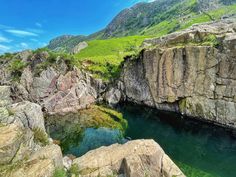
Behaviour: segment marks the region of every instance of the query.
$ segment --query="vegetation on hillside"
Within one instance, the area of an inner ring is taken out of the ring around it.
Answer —
[[[179,30],[185,29],[189,27],[194,24],[216,20],[221,18],[225,16],[231,16],[232,14],[236,14],[236,0],[212,0],[208,1],[200,0],[159,0],[151,3],[139,3],[128,9],[121,11],[110,23],[105,29],[93,34],[86,36],[79,36],[81,35],[66,38],[66,36],[62,36],[55,39],[51,41],[48,47],[53,50],[69,51],[79,43],[79,42],[100,39],[107,39],[117,37],[137,35],[143,35],[159,37],[170,33]]]
[[[149,35],[157,37],[161,37],[162,36],[170,33],[176,31],[185,29],[195,24],[203,23],[205,22],[209,22],[213,20],[217,20],[221,18],[226,15],[231,16],[229,15],[236,14],[236,5],[224,6],[218,9],[202,13],[195,12],[194,10],[195,4],[194,6],[194,1],[193,1],[187,5],[183,5],[183,8],[176,6],[171,9],[164,14],[164,16],[168,16],[169,13],[171,17],[166,18],[165,19],[159,23],[155,25],[150,26],[144,29],[141,33],[141,34],[145,35]],[[184,13],[185,14],[181,13],[183,15],[178,18],[174,15],[173,16],[173,12],[179,11],[181,11],[176,9],[182,9]],[[164,17],[163,16],[163,14],[162,17],[158,17],[160,18]],[[188,10],[191,9],[193,10]]]
[[[109,28],[98,32],[86,37],[87,36],[75,36],[67,35],[59,37],[51,41],[48,47],[34,51],[34,55],[43,51],[47,52],[49,56],[35,66],[35,73],[39,73],[49,66],[55,66],[55,64],[60,64],[63,60],[71,69],[74,65],[92,73],[94,77],[100,78],[105,81],[109,81],[117,77],[120,71],[120,66],[123,61],[124,56],[128,55],[132,55],[139,52],[141,44],[145,38],[155,37],[159,37],[176,31],[185,29],[195,24],[219,19],[226,15],[236,14],[236,4],[232,5],[231,1],[228,5],[221,4],[217,9],[202,11],[201,12],[199,2],[196,0],[184,0],[180,1],[176,0],[168,0],[168,3],[163,0],[158,1],[160,2],[151,3],[141,3],[133,7],[129,10],[122,11],[108,26],[114,25],[116,26],[120,19],[124,20],[119,23],[126,32],[118,34],[120,32],[115,31],[113,35],[124,36],[132,34],[136,34],[140,36],[131,36],[116,38],[102,39]],[[28,64],[16,58],[15,59],[13,54],[6,54],[0,57],[0,62],[4,60],[11,60],[9,68],[17,79],[21,74],[23,70]],[[77,54],[70,54],[69,51],[80,42],[85,40],[88,44],[88,47],[82,50]],[[201,42],[201,44],[215,46],[219,43],[214,37]],[[147,15],[148,19],[148,23],[143,24],[143,20]],[[139,12],[143,12],[136,18],[132,18]],[[160,4],[165,5],[163,9],[160,9]],[[153,9],[149,13],[149,9]],[[136,24],[135,28],[132,27]],[[207,4],[209,2],[203,2]],[[53,52],[49,49],[53,49]]]
[[[106,81],[111,80],[109,79],[114,78],[119,74],[120,66],[120,65],[123,60],[124,56],[128,55],[133,54],[139,51],[141,45],[144,39],[148,37],[145,36],[130,36],[128,37],[116,38],[105,40],[97,40],[89,41],[88,43],[88,47],[84,49],[79,53],[75,55],[75,59],[77,59],[77,65],[79,65],[85,69],[89,71],[96,77],[101,78]]]

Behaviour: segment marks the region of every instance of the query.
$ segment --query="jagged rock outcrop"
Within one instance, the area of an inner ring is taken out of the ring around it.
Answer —
[[[171,34],[164,37],[145,41],[144,46],[153,46],[143,50],[138,58],[129,58],[124,64],[123,72],[120,80],[123,86],[122,93],[127,100],[141,104],[143,104],[165,110],[180,112],[185,115],[200,118],[231,127],[236,127],[236,81],[236,26],[235,19],[223,21],[196,26],[184,31]]]
[[[110,176],[118,176],[141,177],[145,176],[156,177],[160,176],[165,177],[170,177],[174,176],[183,177],[185,176],[181,171],[171,160],[164,152],[160,146],[156,142],[152,140],[137,140],[133,141],[130,141],[123,145],[117,144],[112,145],[107,147],[102,147],[98,149],[89,152],[81,157],[78,158],[73,161],[73,166],[76,167],[81,177],[95,177],[99,176],[103,177]]]
[[[40,105],[26,101],[13,104],[11,89],[9,86],[0,86],[0,103],[5,103],[0,105],[0,176],[9,177],[16,177],[20,176],[25,177],[33,176],[40,177],[46,177],[44,176],[52,177],[56,168],[63,168],[62,159],[62,153],[60,147],[56,145],[50,144],[49,138],[45,131],[44,120],[42,109]]]
[[[21,78],[20,84],[16,85],[15,88],[17,95],[16,97],[21,100],[28,100],[39,103],[47,112],[52,114],[57,113],[76,112],[77,110],[85,108],[89,105],[97,101],[98,97],[104,92],[104,84],[100,80],[92,78],[89,74],[83,72],[75,67],[72,71],[64,72],[64,73],[57,70],[52,67],[48,67],[47,69],[41,72],[39,76],[34,76],[33,72],[30,68],[26,68],[23,72]]]
[[[102,99],[102,95],[105,91],[106,87],[102,80],[93,78],[91,75],[65,62],[70,59],[66,59],[66,56],[55,56],[51,53],[46,51],[40,51],[34,52],[28,51],[25,51],[12,55],[10,59],[5,59],[6,63],[2,65],[10,71],[9,75],[1,75],[0,80],[1,85],[5,84],[9,85],[0,88],[0,96],[2,97],[0,105],[4,106],[10,101],[16,103],[24,101],[28,101],[36,103],[43,107],[43,110],[50,114],[59,113],[75,112],[80,109],[83,109],[95,102]],[[13,94],[10,99],[4,99],[10,94],[3,90],[7,87],[11,88]],[[13,65],[18,65],[16,64],[22,65],[21,69],[17,70],[17,73],[9,69]],[[2,95],[3,91],[7,95]],[[1,63],[0,67],[2,67]]]

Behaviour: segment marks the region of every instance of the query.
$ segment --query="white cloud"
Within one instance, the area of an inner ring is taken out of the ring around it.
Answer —
[[[32,33],[39,34],[43,33],[45,32],[41,29],[27,28],[24,30]]]
[[[35,25],[40,28],[42,27],[42,24],[38,22],[36,22]]]
[[[11,40],[5,37],[0,35],[0,43],[4,43],[4,42],[8,43],[12,41]]]
[[[11,47],[7,46],[0,44],[0,52],[6,52],[10,50],[10,48]]]
[[[132,0],[132,3],[147,2],[153,2],[157,0]]]
[[[21,44],[20,42],[20,46],[25,49],[29,47],[27,43],[22,42]]]
[[[38,36],[38,34],[32,32],[21,30],[17,30],[12,29],[8,30],[4,30],[7,32],[12,34],[13,35],[20,37],[34,36]]]

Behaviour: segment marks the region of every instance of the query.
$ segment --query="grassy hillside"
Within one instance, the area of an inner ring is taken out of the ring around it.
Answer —
[[[169,18],[155,25],[150,26],[143,30],[140,34],[145,35],[150,35],[158,37],[168,34],[172,32],[180,30],[185,29],[195,24],[203,23],[204,22],[208,22],[219,19],[223,16],[236,14],[236,4],[228,6],[224,6],[218,9],[202,13],[196,13],[193,11],[185,11],[185,15],[178,18],[175,18],[175,16]],[[178,5],[166,12],[166,14],[173,14],[172,10],[173,11],[179,11],[176,9],[180,9],[182,8]],[[193,3],[188,4],[188,7],[185,3],[181,11],[184,9],[192,9],[189,7],[194,7],[194,1],[191,2]]]
[[[97,40],[89,41],[88,43],[88,47],[84,49],[79,53],[75,55],[75,59],[76,59],[79,65],[94,74],[94,76],[101,78],[104,80],[109,80],[110,78],[114,78],[119,72],[119,68],[120,64],[123,60],[124,56],[133,54],[138,51],[140,46],[145,38],[148,38],[145,36],[130,36],[128,37],[116,38],[105,40]]]
[[[62,36],[52,40],[48,46],[49,49],[57,51],[64,51],[71,52],[72,50],[79,42],[100,39],[105,39],[117,37],[137,35],[143,35],[154,36],[159,37],[170,33],[176,31],[187,28],[194,24],[220,19],[223,16],[231,15],[232,14],[236,14],[236,0],[160,0],[149,3],[139,3],[130,8],[125,9],[118,14],[109,24],[109,25],[102,30],[98,32],[88,36]]]

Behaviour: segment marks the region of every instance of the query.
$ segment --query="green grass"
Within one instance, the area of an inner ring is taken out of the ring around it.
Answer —
[[[116,111],[112,109],[104,107],[105,106],[92,105],[89,109],[81,110],[79,114],[84,115],[88,117],[87,120],[87,122],[85,122],[85,127],[91,127],[95,128],[104,127],[114,129],[118,129],[122,132],[124,133],[128,126],[127,120],[124,119],[122,113]]]
[[[168,20],[163,21],[160,23],[143,31],[144,34],[147,35],[155,36],[156,37],[160,37],[167,34],[172,32],[173,30],[179,26],[178,21],[174,19],[172,20],[166,21]]]
[[[163,36],[175,31],[186,29],[195,24],[203,23],[205,22],[209,22],[213,20],[217,20],[221,18],[224,15],[236,14],[236,3],[235,5],[225,6],[216,10],[213,10],[206,13],[198,14],[196,13],[194,9],[195,5],[195,0],[191,1],[190,1],[188,5],[184,6],[188,8],[181,9],[180,4],[166,12],[166,14],[176,14],[181,14],[181,18],[176,18],[176,15],[174,16],[170,16],[164,15],[165,19],[166,20],[164,20],[157,24],[147,28],[141,32],[141,34],[146,35],[152,36],[159,37]],[[183,10],[187,10],[187,13]],[[163,18],[163,17],[159,17],[159,18]]]
[[[121,63],[123,60],[124,56],[132,54],[139,51],[139,48],[145,38],[148,38],[145,36],[127,36],[129,37],[116,38],[104,40],[98,40],[88,41],[88,47],[84,49],[79,53],[75,55],[75,57],[79,63],[76,64],[78,65],[82,65],[85,69],[90,71],[95,76],[101,78],[106,81],[110,80],[110,79],[115,77],[119,72],[119,67]]]
[[[53,175],[53,177],[67,177],[67,175],[64,169],[56,169]]]
[[[12,59],[8,68],[11,72],[13,75],[13,80],[17,80],[15,81],[19,80],[20,77],[24,69],[27,65],[27,63],[22,61],[23,60],[17,59]]]
[[[48,135],[45,133],[47,132],[45,132],[40,128],[33,128],[34,137],[34,141],[37,143],[39,143],[43,145],[44,146],[48,145],[49,144]]]

